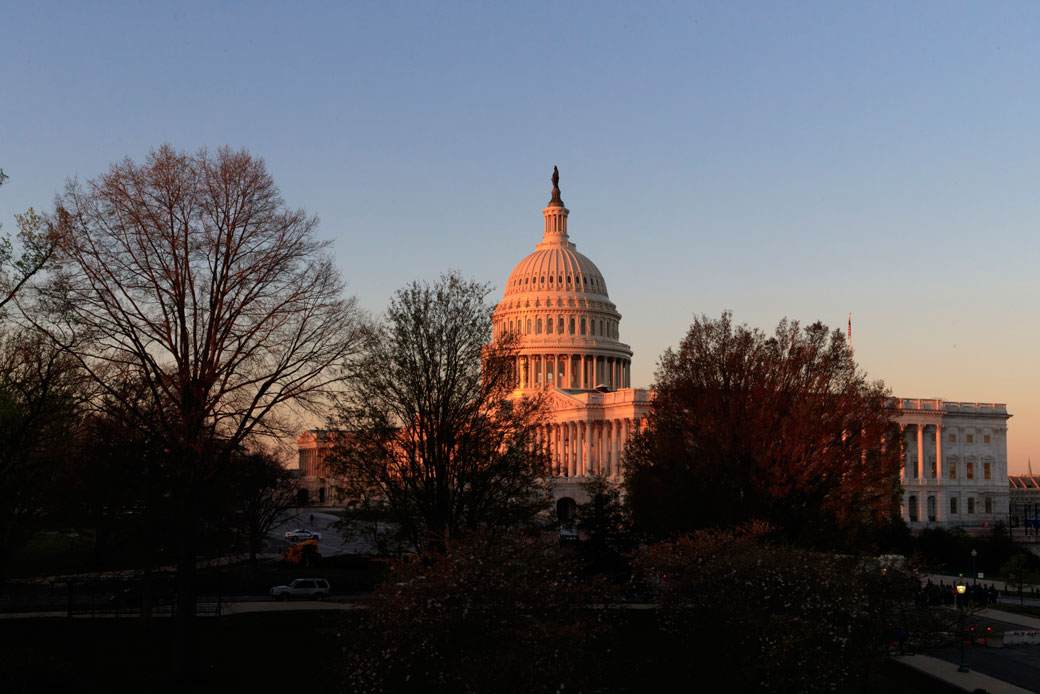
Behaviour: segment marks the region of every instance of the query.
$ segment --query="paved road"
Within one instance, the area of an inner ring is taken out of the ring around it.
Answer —
[[[1019,645],[1000,648],[989,648],[977,645],[965,646],[965,659],[969,669],[990,676],[1032,692],[1040,692],[1040,645]],[[998,632],[1035,628],[1035,619],[988,610],[969,616],[967,623],[976,627],[976,633],[985,634],[987,626]],[[952,644],[942,648],[928,650],[926,654],[955,665],[960,663],[960,645]]]
[[[271,552],[279,552],[294,543],[285,539],[285,532],[300,528],[320,533],[319,552],[324,556],[331,556],[339,554],[354,554],[377,553],[377,547],[371,539],[360,535],[350,539],[344,539],[342,531],[332,526],[339,521],[340,517],[332,513],[305,508],[293,510],[286,520],[272,529],[268,536],[267,550]]]

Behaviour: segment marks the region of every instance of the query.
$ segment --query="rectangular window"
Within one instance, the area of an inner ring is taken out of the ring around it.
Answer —
[[[985,513],[989,514],[993,512],[992,503],[992,497],[986,497],[984,501],[984,505]]]
[[[936,434],[934,433],[932,433],[928,436],[930,436],[930,442],[935,443],[936,441]]]
[[[974,462],[966,462],[966,479],[974,479]]]
[[[984,466],[984,479],[988,480],[991,479],[991,463],[985,461]]]
[[[956,434],[951,433],[948,437],[948,441],[951,443],[955,443],[956,441]]]
[[[957,479],[957,465],[956,461],[948,461],[949,479]]]
[[[991,442],[991,436],[989,435],[984,435],[983,439],[985,444],[990,444]]]
[[[957,497],[950,497],[950,514],[958,514],[957,503]]]
[[[975,501],[974,497],[969,497],[967,500],[967,510],[968,514],[975,514]]]
[[[971,434],[967,434],[966,437],[966,443],[968,444],[972,444],[973,442],[973,435]]]
[[[930,462],[930,471],[932,480],[937,478],[937,462],[933,458]]]

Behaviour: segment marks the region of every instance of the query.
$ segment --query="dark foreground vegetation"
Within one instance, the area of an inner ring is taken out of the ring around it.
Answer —
[[[343,657],[361,648],[372,614],[361,612],[299,612],[259,613],[199,620],[199,675],[191,682],[177,681],[170,655],[174,637],[172,620],[156,620],[147,632],[131,620],[45,619],[0,621],[0,679],[9,694],[52,691],[99,692],[190,692],[209,693],[297,691],[330,692],[352,691],[344,682]],[[713,661],[718,649],[679,653],[669,643],[669,638],[657,629],[652,612],[611,611],[604,624],[612,636],[598,665],[579,674],[591,684],[585,691],[614,692],[673,691],[679,681],[690,691],[741,691],[730,678],[729,663]],[[891,694],[943,691],[936,683],[892,662],[882,662],[865,680],[843,691],[885,691]],[[483,691],[523,691],[507,684],[502,688]],[[587,663],[574,661],[572,668],[588,668]],[[515,651],[518,658],[527,655],[522,646]]]

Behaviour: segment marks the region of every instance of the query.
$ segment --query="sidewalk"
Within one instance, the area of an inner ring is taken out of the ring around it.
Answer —
[[[938,658],[920,654],[895,657],[895,660],[930,676],[948,683],[967,692],[972,692],[980,689],[992,694],[1035,694],[1034,690],[1027,690],[975,671],[964,673],[957,671],[957,665]]]
[[[1040,618],[1017,614],[997,609],[989,608],[982,608],[973,612],[974,615],[983,617],[1024,627],[1033,630],[1040,630]]]

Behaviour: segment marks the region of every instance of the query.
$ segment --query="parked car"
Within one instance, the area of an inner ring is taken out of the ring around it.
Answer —
[[[290,584],[273,587],[269,592],[275,599],[284,601],[294,597],[303,597],[318,600],[324,599],[330,593],[330,586],[327,580],[318,578],[299,578],[293,580]]]
[[[284,534],[286,539],[294,542],[304,540],[320,540],[321,536],[320,533],[315,532],[304,529],[296,529],[294,530],[288,531]]]

